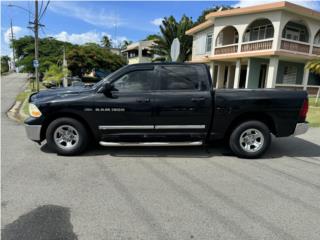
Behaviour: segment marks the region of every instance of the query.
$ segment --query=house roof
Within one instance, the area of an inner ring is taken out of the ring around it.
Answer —
[[[205,22],[201,23],[198,25],[186,31],[187,36],[188,35],[191,35],[197,32],[207,28],[214,25],[214,21],[212,20],[206,20]]]
[[[286,1],[277,2],[264,4],[252,6],[221,11],[211,12],[205,16],[206,21],[187,31],[186,32],[187,35],[191,35],[204,29],[205,29],[214,24],[215,18],[220,17],[226,17],[230,16],[250,14],[268,12],[268,11],[283,10],[290,12],[317,20],[320,20],[320,12],[298,5]]]
[[[139,49],[139,45],[142,49],[151,49],[151,47],[155,44],[154,41],[150,40],[146,41],[142,41],[133,43],[127,46],[125,50],[121,51],[123,52],[130,51],[130,50]]]

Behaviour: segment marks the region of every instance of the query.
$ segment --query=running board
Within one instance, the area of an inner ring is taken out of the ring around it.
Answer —
[[[132,142],[108,142],[100,141],[99,144],[103,146],[114,147],[119,147],[128,146],[132,147],[141,146],[169,146],[167,147],[174,146],[198,146],[203,145],[203,142],[201,141],[189,142],[136,142],[138,143]]]

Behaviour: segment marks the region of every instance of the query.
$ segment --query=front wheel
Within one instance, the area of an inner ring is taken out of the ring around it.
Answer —
[[[88,140],[88,136],[87,131],[83,125],[83,124],[76,120],[71,118],[58,118],[50,123],[47,129],[46,133],[46,137],[47,143],[51,149],[55,150],[58,154],[65,155],[74,155],[78,154],[82,152],[86,149]]]
[[[264,154],[267,150],[270,145],[271,139],[270,131],[268,127],[263,123],[259,121],[248,121],[242,123],[235,128],[231,133],[229,141],[229,145],[234,154],[242,158],[257,158]]]

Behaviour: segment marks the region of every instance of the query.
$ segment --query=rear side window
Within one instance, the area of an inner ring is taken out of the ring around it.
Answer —
[[[204,74],[205,70],[202,66],[190,65],[173,66],[167,65],[169,66],[162,66],[160,70],[161,81],[160,86],[160,90],[173,90],[178,91],[199,90],[199,91],[208,89],[207,76]]]
[[[142,92],[152,90],[155,75],[153,70],[139,70],[135,71],[129,72],[123,75],[113,82],[113,85],[116,90],[116,91],[123,92]]]

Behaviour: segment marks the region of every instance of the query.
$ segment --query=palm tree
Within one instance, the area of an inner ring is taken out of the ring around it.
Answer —
[[[109,37],[105,35],[104,37],[103,35],[101,42],[102,46],[108,49],[110,49],[112,46],[112,41],[113,40],[109,39]]]
[[[154,45],[152,52],[160,57],[165,59],[165,61],[171,61],[170,51],[171,49],[171,45],[174,39],[178,38],[180,42],[180,53],[179,57],[177,61],[182,62],[188,60],[191,55],[192,45],[192,37],[185,34],[185,32],[193,26],[192,19],[184,15],[179,22],[172,16],[165,18],[160,26],[160,35],[155,38],[156,47]]]
[[[309,71],[318,75],[320,75],[320,58],[316,59],[315,59],[308,62],[306,66],[306,69],[310,70]]]

